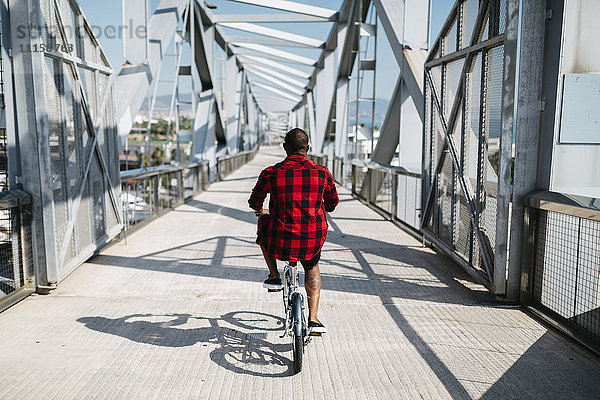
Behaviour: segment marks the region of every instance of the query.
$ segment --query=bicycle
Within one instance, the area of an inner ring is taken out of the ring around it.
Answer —
[[[310,336],[320,336],[320,334],[313,334],[309,335],[305,315],[305,307],[304,296],[299,290],[297,262],[290,262],[286,261],[283,273],[283,289],[269,289],[269,292],[283,291],[283,298],[285,318],[284,327],[284,331],[280,338],[288,336],[292,338],[293,367],[295,373],[299,373],[302,369],[304,348],[310,341]]]

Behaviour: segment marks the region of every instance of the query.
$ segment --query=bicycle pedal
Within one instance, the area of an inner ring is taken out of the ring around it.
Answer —
[[[309,336],[321,337],[322,335],[322,333],[318,332],[311,332],[310,331]]]
[[[268,289],[269,294],[270,293],[275,292],[279,292],[283,290],[284,289]]]

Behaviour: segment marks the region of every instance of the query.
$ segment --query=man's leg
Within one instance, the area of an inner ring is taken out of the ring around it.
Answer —
[[[265,248],[261,245],[261,249],[265,260],[270,272],[269,277],[270,278],[277,278],[279,277],[279,273],[277,267],[276,259],[272,257],[267,253]]]
[[[307,293],[308,298],[309,316],[308,321],[318,321],[317,315],[319,303],[320,295],[321,283],[321,279],[319,267],[318,262],[315,265],[307,269],[305,267],[305,289]]]

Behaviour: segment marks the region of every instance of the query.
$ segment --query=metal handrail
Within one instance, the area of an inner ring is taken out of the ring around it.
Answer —
[[[164,173],[181,171],[182,170],[199,166],[207,165],[209,161],[203,160],[204,161],[186,163],[177,165],[163,165],[145,168],[135,169],[120,172],[121,181],[126,180],[145,178]]]
[[[258,149],[258,147],[256,147],[256,148],[242,152],[237,153],[235,154],[222,156],[217,158],[217,162],[222,161],[224,161],[235,158],[240,157],[251,154],[257,151]]]
[[[563,194],[549,191],[539,190],[528,194],[525,199],[525,205],[528,207],[565,214],[596,221],[600,221],[600,199],[581,196]]]
[[[370,169],[393,173],[393,174],[409,176],[421,179],[422,175],[423,174],[410,171],[403,167],[395,166],[386,166],[372,161],[368,162],[363,160],[357,159],[352,159],[351,164],[361,167],[365,167]]]
[[[32,200],[32,196],[28,193],[22,190],[16,189],[12,190],[0,192],[0,210],[5,210],[21,206],[30,204]]]

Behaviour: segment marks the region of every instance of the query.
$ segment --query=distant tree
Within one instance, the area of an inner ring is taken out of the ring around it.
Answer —
[[[153,162],[160,165],[161,163],[162,165],[163,157],[163,153],[164,155],[163,148],[161,147],[156,147],[153,151],[151,157]]]

